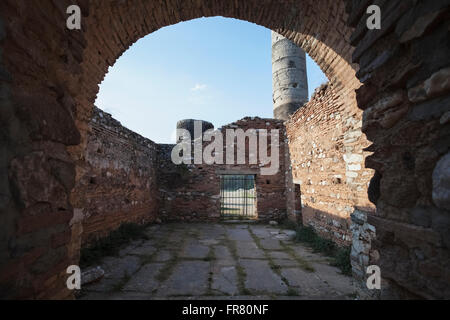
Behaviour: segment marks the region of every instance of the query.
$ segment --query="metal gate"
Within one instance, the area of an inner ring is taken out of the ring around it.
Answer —
[[[220,177],[221,213],[221,217],[225,219],[254,219],[257,217],[256,206],[256,200],[255,175],[221,175]]]

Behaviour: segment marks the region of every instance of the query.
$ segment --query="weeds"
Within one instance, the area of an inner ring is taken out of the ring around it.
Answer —
[[[230,253],[235,261],[237,262],[236,268],[238,283],[238,288],[241,295],[251,295],[252,293],[246,288],[245,287],[245,280],[247,276],[246,272],[242,266],[239,262],[239,258],[237,252],[237,248],[235,242],[227,238],[224,241],[224,245],[229,249]]]
[[[152,255],[143,255],[139,256],[141,266],[143,266],[150,263],[154,262],[154,258],[156,254],[156,253]]]
[[[175,253],[170,260],[166,262],[165,266],[163,267],[155,278],[157,280],[160,282],[162,282],[168,279],[172,273],[179,261],[179,258],[177,253]]]
[[[291,287],[289,287],[287,292],[287,296],[299,296],[299,294],[297,290]]]
[[[295,252],[292,248],[281,241],[280,240],[280,245],[282,246],[284,251],[289,255],[296,260],[302,269],[308,272],[315,272],[315,270],[313,266],[311,266],[311,264],[295,253]]]
[[[91,246],[81,250],[80,264],[81,268],[90,266],[100,261],[105,256],[116,256],[122,246],[132,241],[141,239],[148,240],[148,236],[144,233],[148,225],[140,225],[133,223],[126,223],[121,225],[118,229],[113,231],[106,237],[98,240]]]
[[[297,230],[298,228],[298,223],[295,222],[289,219],[284,219],[280,224],[279,226],[284,229],[291,230]]]
[[[296,240],[298,242],[302,242],[307,244],[316,252],[320,252],[332,258],[333,260],[331,264],[332,265],[340,268],[341,272],[346,275],[351,275],[350,251],[350,247],[341,248],[336,246],[334,242],[328,239],[325,239],[319,236],[312,227],[302,227],[297,229]]]
[[[312,227],[306,227],[297,229],[296,240],[299,242],[307,243],[315,252],[320,252],[330,256],[334,254],[336,249],[334,242],[328,239],[325,239],[319,236]]]
[[[126,271],[123,276],[120,280],[120,281],[115,284],[112,289],[113,292],[117,292],[122,290],[126,284],[131,278],[131,277]]]
[[[352,271],[350,257],[351,247],[346,247],[348,248],[338,248],[336,253],[334,257],[334,262],[333,260],[332,265],[337,267],[341,269],[342,273],[346,275],[352,275]]]
[[[258,248],[264,252],[264,254],[268,261],[269,266],[275,274],[276,273],[287,286],[288,288],[287,294],[291,296],[298,296],[298,292],[293,288],[291,287],[287,278],[283,276],[281,270],[281,266],[276,263],[272,258],[268,250],[263,247],[259,238],[255,235],[253,231],[249,227],[249,232],[254,241]],[[314,269],[305,261],[299,258],[292,252],[290,252],[290,255],[295,258],[301,267],[309,271],[314,271]],[[287,251],[283,242],[279,241],[280,245]]]
[[[212,261],[216,260],[215,251],[214,253],[214,248],[212,247],[210,247],[208,254],[204,259],[203,257],[203,261],[209,262],[207,261]]]

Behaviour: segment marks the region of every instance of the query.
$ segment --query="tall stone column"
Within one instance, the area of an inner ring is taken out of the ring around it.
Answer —
[[[308,89],[306,63],[306,55],[304,51],[288,39],[272,31],[272,61],[273,83],[274,118],[277,119],[286,120],[308,101]]]

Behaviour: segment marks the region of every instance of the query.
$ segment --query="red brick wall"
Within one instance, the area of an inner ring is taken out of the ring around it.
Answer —
[[[329,83],[316,90],[315,94],[310,101],[296,112],[286,124],[290,150],[294,183],[299,184],[301,189],[302,211],[303,224],[312,226],[322,235],[332,239],[340,244],[347,245],[351,244],[350,215],[357,207],[365,211],[374,210],[374,205],[369,202],[367,195],[368,184],[373,175],[373,170],[365,169],[364,162],[365,154],[362,149],[369,145],[361,131],[362,112],[357,109],[355,100],[345,96],[345,91],[341,90],[334,85]]]
[[[161,161],[158,169],[160,190],[162,192],[160,213],[163,220],[202,221],[218,221],[220,217],[220,173],[224,171],[228,172],[241,173],[254,172],[256,176],[255,180],[256,184],[258,219],[263,221],[272,220],[280,220],[287,216],[288,211],[286,182],[286,173],[289,169],[285,162],[285,153],[287,149],[285,128],[282,121],[270,119],[252,118],[247,117],[222,128],[225,143],[225,132],[226,128],[235,129],[239,128],[245,131],[249,129],[265,129],[269,130],[276,129],[280,130],[280,144],[279,157],[280,167],[277,174],[269,176],[260,175],[260,165],[248,165],[248,139],[246,143],[246,165],[221,165],[217,164],[211,165],[174,165],[170,159],[170,155],[173,145],[161,145]],[[205,147],[210,142],[204,142]]]
[[[106,236],[109,232],[116,229],[125,222],[145,223],[155,220],[157,216],[159,198],[156,173],[157,153],[158,149],[156,144],[123,127],[108,114],[96,108],[91,123],[90,121],[91,133],[88,139],[85,161],[85,171],[79,180],[73,194],[83,200],[85,204],[81,209],[84,217],[83,222],[82,244],[86,245],[93,240]]]
[[[251,129],[278,129],[280,134],[279,169],[275,175],[266,176],[260,175],[260,164],[248,165],[249,141],[246,141],[246,165],[206,165],[175,165],[170,158],[174,145],[159,145],[125,128],[107,113],[95,108],[90,128],[83,174],[73,192],[73,197],[77,197],[78,204],[84,202],[84,206],[78,210],[83,217],[82,245],[86,246],[94,240],[105,236],[125,222],[145,223],[154,221],[157,217],[164,221],[220,221],[220,174],[224,172],[238,174],[255,174],[258,219],[263,221],[272,220],[280,220],[286,217],[288,212],[293,213],[292,205],[288,205],[287,197],[290,192],[285,186],[290,175],[289,164],[285,159],[287,149],[285,128],[282,121],[270,119],[252,118],[245,118],[222,128],[225,143],[225,133],[227,128],[244,130]],[[211,143],[204,141],[204,147]]]
[[[65,266],[78,263],[82,230],[82,209],[86,200],[72,192],[73,186],[87,171],[84,160],[89,134],[89,123],[99,86],[109,68],[134,42],[160,28],[183,21],[206,16],[223,16],[249,21],[275,30],[299,44],[319,63],[330,79],[344,79],[354,76],[355,66],[351,64],[352,47],[348,41],[352,30],[346,26],[345,2],[332,0],[282,1],[241,0],[237,1],[168,1],[163,7],[159,1],[62,0],[50,1],[0,0],[1,81],[3,86],[1,116],[5,142],[2,146],[0,167],[2,192],[0,206],[4,218],[0,242],[1,274],[6,276],[0,278],[2,297],[43,297],[58,298],[72,295],[65,287]],[[43,232],[38,226],[27,235],[19,233],[16,226],[31,216],[48,222],[56,211],[61,216],[63,207],[67,216],[73,215],[69,223],[57,219]],[[82,12],[82,31],[73,31],[65,28],[66,8],[74,3],[80,5]],[[61,232],[72,235],[67,244],[59,244],[58,259],[48,243]],[[46,270],[33,273],[33,268],[44,260],[47,265]],[[42,250],[35,251],[34,237],[42,238]],[[36,183],[41,188],[42,193],[35,193]],[[61,208],[61,199],[68,200]],[[30,176],[35,184],[28,183]]]
[[[350,91],[339,96],[351,98],[355,89],[359,108],[365,110],[363,131],[374,144],[369,148],[374,154],[366,159],[366,165],[379,173],[378,183],[371,184],[376,192],[377,212],[368,216],[369,222],[376,227],[375,247],[379,255],[372,262],[382,267],[383,289],[389,283],[400,295],[445,298],[450,296],[448,275],[450,222],[448,211],[445,162],[449,158],[448,69],[450,65],[448,4],[444,1],[415,1],[411,0],[379,1],[383,17],[381,30],[368,30],[366,25],[368,1],[333,0],[273,1],[248,0],[228,1],[167,1],[165,7],[158,1],[61,0],[49,1],[2,0],[0,4],[0,62],[2,87],[0,115],[2,134],[0,169],[1,198],[0,281],[1,297],[62,298],[72,296],[65,286],[67,265],[78,263],[81,222],[77,208],[83,207],[70,199],[74,182],[84,174],[84,156],[88,137],[89,121],[99,84],[115,60],[137,40],[164,26],[203,16],[223,16],[246,20],[272,29],[296,42],[317,62],[333,84],[344,86]],[[71,31],[64,27],[67,7],[75,2],[83,8],[82,31]],[[362,86],[350,84],[357,79],[361,80]]]

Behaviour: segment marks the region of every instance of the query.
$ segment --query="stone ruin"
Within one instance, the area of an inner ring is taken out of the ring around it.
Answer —
[[[268,185],[266,218],[299,217],[300,208],[294,200],[301,197],[301,217],[304,222],[340,244],[353,244],[352,260],[355,276],[363,276],[366,264],[377,264],[382,270],[382,298],[450,298],[449,265],[450,228],[449,201],[449,106],[450,88],[449,9],[447,1],[401,0],[378,2],[383,15],[381,29],[367,29],[367,1],[337,0],[269,1],[251,0],[223,1],[169,1],[162,7],[158,1],[80,0],[43,1],[5,0],[0,2],[0,40],[1,120],[0,213],[1,218],[0,259],[0,297],[7,298],[62,299],[74,297],[66,287],[67,266],[78,264],[81,246],[127,220],[138,222],[178,218],[173,208],[183,208],[191,196],[179,183],[174,190],[158,184],[185,173],[176,171],[164,160],[165,148],[130,132],[94,109],[94,101],[104,76],[120,55],[139,39],[162,27],[199,17],[222,16],[246,20],[268,28],[292,41],[316,61],[329,80],[308,103],[303,102],[299,90],[276,77],[274,85],[287,90],[286,104],[274,96],[276,108],[284,122],[269,121],[271,126],[285,126],[283,173],[292,172],[293,182],[280,176]],[[74,31],[64,27],[67,6],[75,3],[81,7],[83,29]],[[208,206],[214,207],[216,199],[206,200],[215,190],[204,190],[205,201],[186,214],[185,219],[218,218],[204,214]],[[286,192],[286,201],[271,201],[270,192]],[[202,176],[196,174],[186,179],[186,183]],[[258,125],[265,126],[267,120],[255,119]],[[246,125],[242,119],[236,125]]]
[[[281,161],[278,174],[270,176],[261,176],[259,164],[207,165],[188,164],[177,165],[172,162],[171,153],[175,145],[157,144],[139,135],[124,127],[108,113],[96,108],[90,123],[91,133],[88,140],[84,173],[74,190],[75,194],[84,195],[83,216],[83,245],[87,245],[116,229],[124,222],[147,223],[157,220],[195,222],[203,221],[220,222],[220,176],[224,174],[250,174],[255,175],[257,198],[257,217],[259,221],[283,220],[295,205],[290,203],[287,190],[291,190],[290,167],[288,160],[284,158],[288,152],[286,132],[282,121],[274,119],[245,118],[222,128],[223,133],[227,128],[280,130],[280,155]],[[193,131],[192,120],[184,120],[177,124],[178,128],[183,127]],[[203,129],[212,128],[211,124],[204,122]],[[247,149],[249,141],[245,141]]]

